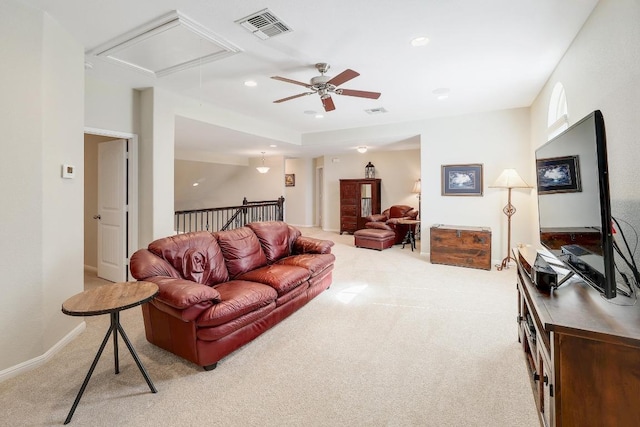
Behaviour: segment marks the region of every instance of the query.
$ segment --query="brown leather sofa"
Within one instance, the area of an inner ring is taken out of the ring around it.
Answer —
[[[395,235],[395,244],[401,244],[403,241],[410,226],[415,233],[415,227],[403,224],[399,224],[397,220],[406,219],[416,220],[419,212],[412,207],[405,205],[394,205],[379,214],[370,215],[366,219],[365,228],[389,230],[394,231]]]
[[[138,280],[156,283],[160,289],[156,298],[142,307],[146,336],[148,341],[209,370],[214,369],[220,359],[252,340],[300,308],[331,285],[335,256],[330,252],[334,242],[302,236],[300,230],[283,222],[256,222],[234,230],[211,233],[204,231],[181,234],[159,239],[133,254],[130,261],[131,274]]]

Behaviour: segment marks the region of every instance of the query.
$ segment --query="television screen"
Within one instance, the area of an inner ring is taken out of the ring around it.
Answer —
[[[600,110],[590,114],[535,151],[537,183],[540,238],[541,244],[572,271],[578,274],[607,298],[614,298],[616,294],[610,203],[604,121]]]

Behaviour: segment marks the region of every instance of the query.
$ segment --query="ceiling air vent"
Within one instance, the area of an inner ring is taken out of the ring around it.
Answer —
[[[239,24],[259,38],[265,40],[283,33],[292,32],[291,28],[267,9],[265,9],[236,21],[235,22]]]

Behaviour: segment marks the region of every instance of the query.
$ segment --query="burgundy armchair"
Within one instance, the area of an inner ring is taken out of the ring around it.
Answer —
[[[366,218],[367,222],[364,228],[375,229],[381,229],[394,231],[395,235],[395,244],[401,244],[406,234],[410,227],[411,227],[415,233],[415,225],[398,224],[398,220],[405,219],[415,220],[419,212],[412,207],[405,205],[394,205],[379,214],[370,215]]]

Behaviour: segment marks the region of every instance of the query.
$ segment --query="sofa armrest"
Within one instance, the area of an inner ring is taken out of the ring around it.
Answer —
[[[367,222],[386,222],[387,218],[388,219],[386,215],[382,214],[373,214],[371,215],[370,215],[365,218]]]
[[[295,241],[292,248],[293,254],[302,254],[309,253],[326,254],[331,253],[331,248],[334,244],[334,242],[329,240],[325,240],[308,237],[304,236],[299,236]]]
[[[181,310],[189,308],[197,304],[209,302],[214,303],[219,302],[221,298],[219,292],[215,289],[209,286],[183,279],[179,279],[168,277],[151,277],[144,280],[152,282],[158,285],[159,292],[155,299],[171,307]]]

